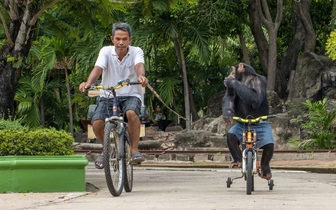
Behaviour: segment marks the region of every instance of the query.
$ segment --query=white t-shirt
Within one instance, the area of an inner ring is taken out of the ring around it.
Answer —
[[[118,81],[128,79],[132,82],[137,82],[138,77],[135,69],[135,65],[139,63],[144,63],[144,54],[141,48],[137,47],[129,46],[128,52],[122,60],[121,62],[119,59],[114,46],[105,46],[100,50],[99,55],[96,61],[95,66],[99,66],[103,69],[102,76],[102,85],[109,87],[117,85]],[[117,96],[134,96],[138,97],[142,102],[143,100],[142,85],[132,85],[130,86],[126,86],[116,91]],[[100,97],[112,98],[113,96],[110,91],[100,90]]]

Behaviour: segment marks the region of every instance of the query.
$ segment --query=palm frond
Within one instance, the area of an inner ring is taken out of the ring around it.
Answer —
[[[175,91],[179,85],[180,85],[181,81],[176,79],[173,77],[164,77],[163,76],[162,81],[159,86],[161,98],[165,101],[167,105],[171,106],[172,105],[174,101]]]

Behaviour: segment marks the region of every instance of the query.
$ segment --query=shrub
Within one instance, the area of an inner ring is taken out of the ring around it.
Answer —
[[[53,128],[38,128],[33,130],[29,130],[25,128],[20,130],[0,130],[0,156],[17,155],[15,156],[24,155],[73,155],[74,153],[73,143],[74,141],[73,137],[68,132],[64,131],[58,131]]]
[[[295,119],[300,124],[304,131],[307,135],[305,140],[299,142],[298,147],[301,149],[331,149],[335,148],[335,144],[336,134],[335,130],[333,127],[333,122],[336,117],[336,110],[327,111],[327,98],[325,98],[321,101],[318,101],[313,103],[307,99],[304,104],[307,114],[302,118]]]
[[[2,118],[0,118],[0,130],[19,130],[23,129],[23,127],[20,122],[19,120],[5,120]]]

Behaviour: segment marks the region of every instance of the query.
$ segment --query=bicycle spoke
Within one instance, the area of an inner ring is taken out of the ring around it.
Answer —
[[[122,170],[123,164],[123,159],[118,158],[119,154],[118,153],[118,149],[119,145],[118,136],[114,131],[113,127],[110,122],[105,125],[105,131],[104,129],[105,134],[104,139],[104,168],[106,180],[110,193],[114,196],[119,196],[122,192],[124,183],[123,176],[124,170]]]

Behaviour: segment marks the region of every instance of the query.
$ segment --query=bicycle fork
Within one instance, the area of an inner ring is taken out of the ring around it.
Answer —
[[[253,174],[256,174],[258,170],[257,165],[257,153],[256,149],[252,148],[247,148],[243,150],[242,167],[242,171],[241,169],[242,174],[241,176],[233,178],[232,178],[231,182],[232,181],[236,179],[239,179],[244,177],[247,171],[247,155],[248,151],[250,151],[254,154],[252,154],[253,166]]]
[[[118,160],[122,160],[120,159],[124,158],[124,145],[125,137],[124,139],[125,135],[124,137],[125,129],[125,127],[123,123],[118,123],[117,127],[116,128],[116,132],[119,138],[118,137],[119,142],[118,147]]]
[[[257,168],[257,157],[258,153],[257,153],[256,149],[252,148],[247,148],[243,151],[242,166],[242,173],[245,174],[246,172],[247,155],[248,151],[250,151],[254,154],[252,154],[253,166],[253,174],[256,174],[258,169]]]

